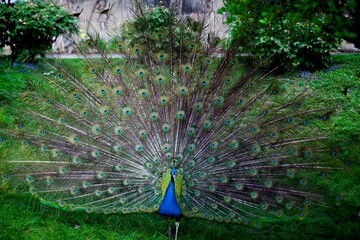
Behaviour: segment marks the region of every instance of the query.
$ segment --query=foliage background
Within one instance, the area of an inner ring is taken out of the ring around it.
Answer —
[[[9,45],[11,49],[12,61],[13,63],[16,59],[21,60],[33,60],[37,54],[45,54],[46,51],[51,49],[51,45],[58,35],[67,32],[77,32],[77,20],[73,17],[64,9],[47,1],[33,0],[29,1],[19,0],[12,4],[8,4],[0,3],[0,48]]]
[[[329,66],[330,56],[330,51],[338,48],[340,38],[353,38],[357,35],[351,31],[352,21],[349,17],[344,17],[345,12],[354,14],[356,5],[356,0],[343,1],[322,0],[318,1],[306,0],[256,0],[252,1],[246,0],[227,0],[224,7],[219,10],[220,14],[226,12],[228,15],[227,22],[231,27],[231,37],[243,39],[245,51],[254,55],[259,59],[256,61],[264,61],[272,57],[271,64],[283,66],[286,68],[299,66],[303,69],[314,69]]]

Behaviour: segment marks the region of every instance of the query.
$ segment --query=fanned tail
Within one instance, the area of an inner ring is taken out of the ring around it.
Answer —
[[[180,177],[175,179],[175,183],[182,215],[226,222],[245,223],[255,217],[267,219],[277,216],[304,218],[310,204],[323,205],[325,202],[312,178],[315,173],[334,168],[333,164],[324,160],[330,158],[333,151],[322,144],[328,137],[318,130],[318,126],[328,121],[331,114],[325,105],[309,106],[306,100],[310,93],[286,92],[286,86],[292,83],[273,80],[272,74],[276,69],[264,71],[261,67],[263,63],[256,61],[257,66],[249,71],[242,65],[243,57],[236,55],[242,40],[234,40],[228,50],[221,55],[221,39],[213,34],[206,32],[206,19],[195,21],[178,15],[162,6],[149,12],[140,12],[138,17],[128,26],[134,28],[136,42],[129,42],[124,39],[114,42],[110,48],[93,34],[78,47],[86,59],[78,70],[52,63],[56,75],[31,80],[27,92],[20,95],[21,105],[12,107],[15,117],[9,124],[1,123],[1,140],[21,152],[21,161],[16,156],[6,162],[2,170],[4,180],[14,183],[39,197],[44,203],[72,211],[83,210],[90,212],[117,213],[158,212],[166,188],[163,185],[172,168],[176,168]],[[147,14],[158,14],[163,22],[153,27],[146,19]],[[115,50],[124,57],[112,60],[107,54]],[[89,52],[99,54],[102,58],[95,59],[88,57]]]

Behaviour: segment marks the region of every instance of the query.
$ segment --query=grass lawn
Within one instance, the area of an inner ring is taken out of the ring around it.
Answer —
[[[214,222],[198,219],[183,218],[180,225],[179,240],[192,239],[294,239],[356,239],[360,234],[360,216],[356,216],[360,210],[360,145],[359,140],[349,144],[351,136],[360,134],[360,55],[333,55],[334,63],[331,68],[311,73],[298,71],[278,76],[279,79],[295,83],[296,86],[310,88],[314,97],[308,100],[314,102],[320,99],[331,102],[336,109],[328,127],[332,134],[347,140],[338,144],[344,148],[340,156],[343,170],[333,173],[331,182],[328,186],[332,204],[311,214],[303,220],[297,220],[285,222],[253,223],[246,225],[239,225]],[[0,239],[121,239],[167,239],[166,231],[170,222],[174,233],[174,221],[157,215],[143,214],[121,215],[88,214],[80,212],[66,212],[43,205],[27,194],[17,194],[7,189],[6,185],[0,185]],[[20,92],[26,89],[27,80],[38,77],[30,69],[19,66],[6,70],[8,66],[8,59],[0,59],[0,103],[12,102],[11,93]],[[6,122],[4,110],[0,107],[0,122]],[[2,145],[0,149],[0,161],[8,157],[9,151],[6,157]],[[69,64],[75,64],[77,60],[67,60]]]

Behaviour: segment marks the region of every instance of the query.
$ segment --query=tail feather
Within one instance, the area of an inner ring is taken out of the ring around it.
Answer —
[[[145,12],[140,12],[131,27],[144,30],[136,32],[139,43],[119,41],[110,50],[94,35],[89,34],[88,39],[78,46],[80,54],[84,54],[85,63],[77,70],[55,63],[50,66],[57,72],[54,76],[43,76],[44,82],[34,80],[30,90],[20,96],[23,105],[13,108],[16,126],[1,125],[2,138],[31,158],[15,159],[5,162],[3,178],[12,181],[21,188],[25,187],[44,202],[66,210],[111,213],[158,212],[163,197],[162,186],[171,168],[176,168],[182,177],[180,203],[182,215],[228,222],[246,223],[252,218],[266,219],[282,215],[303,218],[310,204],[324,205],[324,200],[308,176],[331,167],[323,159],[327,159],[328,149],[322,142],[329,138],[318,130],[318,125],[329,119],[329,110],[322,106],[307,106],[306,99],[311,96],[309,92],[285,92],[287,83],[271,80],[276,68],[266,71],[260,65],[247,72],[240,62],[241,58],[237,54],[242,41],[235,40],[224,54],[219,54],[221,40],[212,33],[206,34],[206,19],[197,22],[160,8],[166,16],[165,20],[178,25],[166,24],[155,32],[146,31],[149,27],[147,22],[142,21]],[[108,52],[115,50],[122,54],[120,59],[111,59]],[[94,60],[88,56],[95,53],[102,57]]]

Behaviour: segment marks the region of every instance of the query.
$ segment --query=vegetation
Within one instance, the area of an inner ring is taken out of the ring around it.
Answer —
[[[360,103],[360,55],[336,55],[330,68],[316,72],[294,71],[278,77],[279,81],[284,83],[290,92],[296,88],[303,87],[308,88],[312,93],[314,98],[309,99],[310,104],[314,104],[319,100],[332,102],[337,108],[328,124],[324,128],[331,130],[332,134],[345,140],[334,147],[341,147],[339,166],[342,170],[328,172],[326,176],[318,180],[329,189],[329,205],[325,207],[316,206],[316,211],[310,211],[305,219],[285,222],[280,219],[277,223],[265,222],[251,222],[247,225],[224,224],[197,219],[182,219],[180,227],[180,239],[239,239],[239,235],[245,239],[291,239],[295,238],[304,239],[355,239],[360,233],[358,226],[360,220],[357,216],[360,200],[360,190],[358,184],[358,177],[360,173],[360,152],[358,135],[360,127],[360,116],[357,107]],[[132,239],[167,239],[166,231],[170,222],[174,231],[174,221],[155,215],[140,214],[136,215],[106,215],[88,214],[80,212],[65,212],[45,206],[38,201],[25,194],[20,196],[8,189],[6,184],[0,182],[0,239]],[[27,81],[41,81],[39,74],[49,73],[48,69],[43,66],[36,66],[37,72],[33,71],[34,65],[18,66],[5,71],[9,63],[9,59],[3,59],[0,63],[1,78],[0,85],[0,123],[16,121],[5,116],[7,104],[18,104],[18,100],[13,97],[27,89]],[[6,152],[8,146],[0,144],[0,162],[15,153],[20,149],[12,149]],[[64,64],[71,65],[75,69],[81,68],[81,60],[64,60]],[[28,157],[25,152],[23,157]]]
[[[175,45],[175,49],[171,49],[175,52],[187,52],[192,51],[197,47],[194,42],[198,43],[203,29],[202,24],[189,18],[186,22],[181,22],[174,16],[174,12],[164,7],[157,7],[146,12],[142,12],[139,10],[135,19],[123,24],[121,34],[119,38],[127,45],[132,47],[136,45],[140,45],[145,46],[155,52],[159,52],[161,51],[168,52],[169,48],[167,44],[160,43],[165,39],[168,39],[168,35],[172,34],[174,39],[173,42],[180,44]],[[152,37],[152,40],[142,38],[144,33]],[[194,46],[191,47],[184,44],[185,42],[187,43],[193,42]],[[180,45],[181,42],[184,46]],[[181,37],[183,41],[180,41]]]
[[[330,50],[338,48],[339,38],[352,37],[356,35],[346,30],[351,28],[351,18],[341,17],[346,13],[355,11],[356,1],[352,0],[340,4],[338,1],[327,1],[329,0],[315,1],[308,0],[298,1],[289,0],[281,1],[271,0],[267,1],[259,0],[252,1],[244,0],[227,0],[225,6],[220,11],[220,13],[227,12],[229,15],[227,21],[232,27],[231,31],[232,37],[243,39],[245,51],[257,56],[259,61],[263,61],[272,56],[272,65],[280,65],[286,68],[299,66],[304,69],[319,68],[329,65],[330,55]]]
[[[14,3],[0,3],[0,48],[9,45],[11,49],[12,59],[11,65],[16,59],[25,61],[28,60],[33,60],[37,54],[44,54],[47,50],[51,49],[51,45],[58,35],[68,32],[75,32],[77,27],[76,19],[67,13],[67,11],[58,6],[46,1],[34,0],[29,1],[19,0]]]

